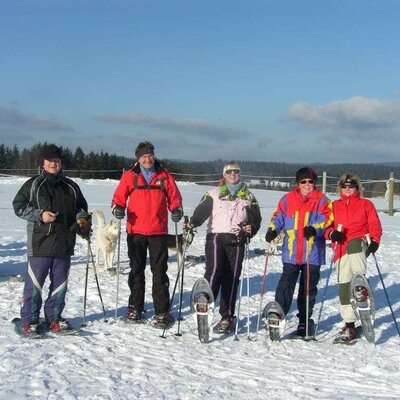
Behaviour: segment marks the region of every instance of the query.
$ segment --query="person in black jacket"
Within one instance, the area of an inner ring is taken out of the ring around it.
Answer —
[[[47,274],[50,278],[49,293],[44,305],[44,314],[51,331],[58,332],[71,328],[68,323],[61,315],[64,308],[68,277],[77,234],[89,240],[91,226],[87,203],[78,185],[70,179],[63,176],[62,172],[61,149],[55,145],[46,145],[42,153],[43,163],[43,170],[41,174],[31,178],[24,183],[13,200],[14,213],[19,217],[27,220],[27,248],[28,264],[25,276],[25,281],[21,311],[21,318],[22,330],[25,335],[30,336],[40,333],[39,317],[42,304],[42,290]]]

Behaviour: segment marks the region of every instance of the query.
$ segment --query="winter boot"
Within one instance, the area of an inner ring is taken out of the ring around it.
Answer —
[[[356,339],[357,335],[354,323],[346,323],[346,324],[340,331],[337,338],[339,342],[350,342]]]
[[[217,325],[213,328],[214,333],[220,334],[224,334],[231,333],[233,330],[233,318],[230,316],[226,317],[223,317]]]
[[[314,331],[314,323],[313,319],[309,319],[308,326],[308,332],[306,332],[306,322],[299,322],[296,333],[296,335],[301,337],[312,336]]]
[[[171,314],[169,313],[162,313],[162,314],[155,315],[152,321],[152,326],[159,329],[166,329],[170,327],[173,323],[173,318]]]
[[[129,306],[127,314],[126,319],[127,322],[138,323],[140,323],[142,319],[141,316],[141,312],[137,309],[134,307]]]
[[[70,331],[73,330],[73,329],[67,320],[61,317],[58,321],[54,321],[50,322],[49,327],[50,331],[56,333],[62,333],[66,331]]]
[[[34,320],[27,323],[23,324],[22,329],[22,333],[26,336],[30,337],[33,336],[37,336],[42,334],[42,332],[40,328],[40,325],[38,320]]]

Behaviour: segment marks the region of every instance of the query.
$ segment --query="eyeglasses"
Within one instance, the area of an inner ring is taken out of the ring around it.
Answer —
[[[353,188],[358,189],[358,184],[354,183],[343,183],[342,185],[341,183],[341,188],[344,189],[349,188],[353,189],[355,189]]]
[[[227,169],[225,172],[225,174],[229,175],[233,174],[238,175],[236,174],[240,174],[240,169]]]
[[[314,180],[312,179],[303,179],[305,180],[301,180],[299,183],[303,185],[307,183],[312,184],[314,184]]]

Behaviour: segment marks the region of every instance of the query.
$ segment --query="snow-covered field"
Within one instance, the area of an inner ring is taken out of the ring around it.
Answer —
[[[332,345],[332,339],[342,325],[338,312],[336,273],[332,274],[320,325],[318,341],[305,342],[286,339],[279,343],[271,343],[261,325],[256,341],[256,326],[265,256],[253,250],[266,248],[264,237],[267,222],[282,193],[254,190],[262,209],[263,223],[259,233],[251,242],[248,262],[250,289],[249,304],[244,284],[238,342],[233,335],[223,337],[212,334],[209,344],[200,343],[189,310],[189,296],[193,284],[204,272],[204,262],[186,266],[184,275],[183,318],[180,327],[181,336],[177,336],[177,323],[161,338],[161,332],[148,325],[131,326],[115,319],[117,278],[100,269],[98,275],[102,295],[107,312],[108,322],[104,320],[93,271],[89,271],[88,299],[86,317],[88,324],[85,335],[38,340],[22,339],[16,335],[10,322],[18,313],[23,284],[9,279],[11,275],[22,273],[26,265],[26,241],[25,222],[14,215],[11,204],[13,197],[25,179],[0,177],[1,236],[0,251],[0,319],[1,355],[0,378],[1,382],[0,399],[289,399],[400,399],[400,341],[373,259],[369,259],[369,279],[375,294],[376,306],[376,342],[374,346],[362,338],[354,346]],[[396,317],[400,320],[400,246],[400,217],[380,213],[384,234],[377,258]],[[75,327],[81,326],[87,251],[86,243],[79,238],[70,276],[65,315]],[[78,180],[91,209],[100,208],[105,212],[107,220],[111,217],[109,206],[117,181]],[[125,314],[128,296],[127,276],[128,261],[124,233],[121,248],[120,266],[125,269],[120,276],[118,316]],[[272,299],[281,269],[280,255],[269,256],[264,304]],[[185,214],[190,215],[207,187],[183,182],[180,187],[184,200]],[[204,255],[205,227],[200,227],[187,253],[188,257]],[[151,296],[151,271],[147,269],[146,318],[151,318],[154,313]],[[171,251],[169,269],[172,290],[177,276],[177,260],[175,252]],[[297,322],[295,300],[289,313],[286,334],[295,329]],[[314,318],[318,313],[329,265],[323,267],[319,293]],[[378,210],[387,207],[382,199],[375,199]],[[179,296],[175,296],[173,314],[177,317]],[[247,316],[250,311],[250,341],[247,334]],[[326,259],[329,264],[332,252],[328,250]],[[216,312],[214,320],[220,315]]]

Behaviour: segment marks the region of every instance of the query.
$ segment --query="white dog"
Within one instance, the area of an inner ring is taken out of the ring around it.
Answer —
[[[93,215],[96,215],[98,225],[96,233],[96,267],[100,266],[99,265],[99,260],[100,252],[102,253],[104,262],[104,267],[108,269],[112,268],[114,256],[120,230],[119,224],[116,220],[112,220],[106,225],[104,213],[100,209],[95,209],[91,211]]]

